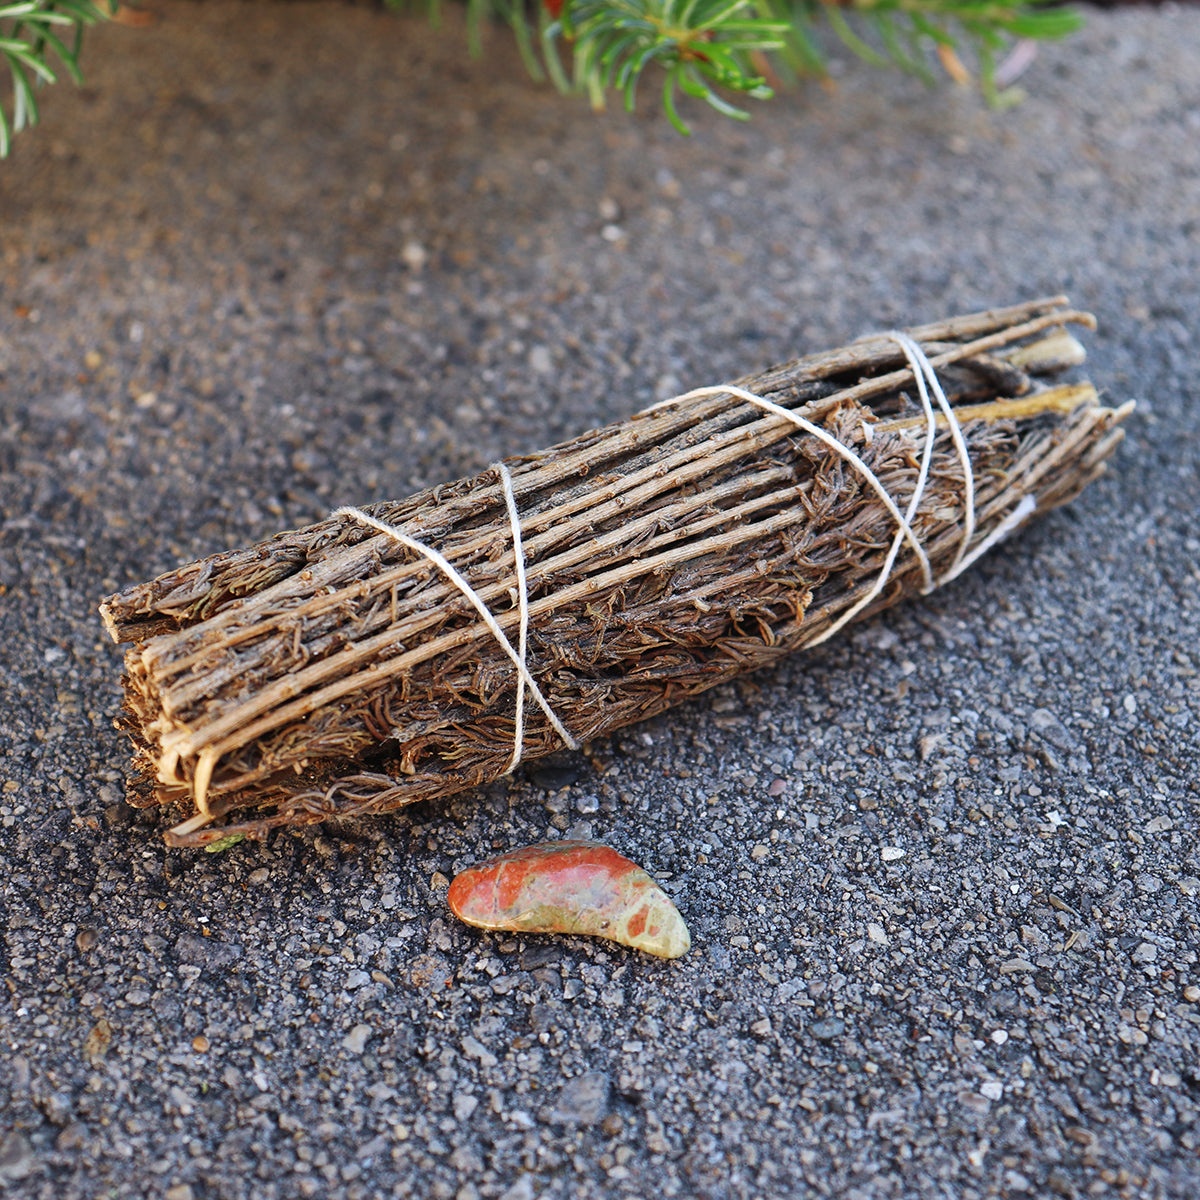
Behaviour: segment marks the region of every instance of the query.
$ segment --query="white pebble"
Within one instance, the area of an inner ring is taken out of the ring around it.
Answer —
[[[416,240],[408,240],[401,251],[401,257],[406,266],[415,271],[421,270],[425,265],[428,259],[428,254],[424,246]]]
[[[896,861],[904,857],[905,853],[903,848],[896,846],[884,846],[881,850],[881,857],[884,862],[889,862]]]
[[[1003,1086],[1001,1082],[997,1080],[989,1080],[980,1085],[980,1094],[990,1100],[997,1101],[1001,1099],[1003,1095]]]
[[[373,1032],[370,1026],[362,1023],[354,1026],[350,1032],[342,1041],[342,1047],[351,1054],[360,1055],[364,1052],[366,1044]]]
[[[990,1036],[991,1040],[998,1046],[1006,1043],[1009,1037],[1007,1031],[1000,1029],[992,1032]]]

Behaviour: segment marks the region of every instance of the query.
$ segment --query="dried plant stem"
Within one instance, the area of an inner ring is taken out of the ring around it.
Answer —
[[[813,642],[871,591],[897,527],[890,508],[838,454],[786,418],[724,393],[682,398],[535,455],[510,461],[511,501],[496,471],[362,510],[369,520],[441,552],[511,641],[521,625],[513,530],[519,529],[528,602],[527,666],[536,687],[577,740],[595,737]],[[125,724],[135,745],[134,803],[190,803],[195,813],[166,835],[173,844],[199,845],[236,832],[260,837],[276,826],[386,810],[488,781],[513,760],[518,671],[469,600],[429,559],[365,523],[342,516],[192,564],[107,599],[100,608],[113,639],[128,641]],[[920,548],[902,547],[883,591],[863,606],[870,613],[919,588],[921,550],[940,572],[969,561],[1007,530],[1022,499],[1043,511],[1072,497],[1102,468],[1127,409],[1105,409],[1088,383],[1045,386],[1039,377],[1082,360],[1083,350],[1065,326],[1094,324],[1059,297],[910,329],[937,372],[962,433],[937,416],[928,481],[910,519]],[[875,336],[738,381],[741,387],[813,423],[861,459],[896,504],[911,504],[929,426],[913,402],[913,373],[896,342]],[[526,757],[549,753],[563,743],[544,712],[530,712],[523,736]],[[974,480],[973,531],[963,491],[966,460]],[[234,809],[259,809],[231,822]]]

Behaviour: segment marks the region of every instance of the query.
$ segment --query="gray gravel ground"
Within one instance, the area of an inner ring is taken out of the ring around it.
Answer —
[[[98,33],[87,90],[47,94],[44,123],[1,172],[0,420],[1,912],[0,1181],[20,1197],[691,1197],[1195,1197],[1200,1191],[1198,448],[1194,349],[1200,327],[1200,9],[1090,15],[1086,34],[1040,55],[1024,106],[996,115],[968,95],[850,66],[832,94],[814,86],[759,110],[748,127],[695,113],[696,137],[683,141],[654,113],[593,115],[525,83],[512,52],[472,65],[453,18],[441,34],[363,8],[162,3],[155,28]],[[631,412],[659,396],[845,341],[861,332],[1062,290],[1099,314],[1089,373],[1116,400],[1137,396],[1140,410],[1107,478],[948,588],[799,659],[512,782],[392,818],[305,831],[207,856],[163,849],[163,821],[122,804],[125,750],[114,728],[120,662],[94,612],[101,595],[186,560],[318,518],[338,504],[400,495]],[[595,941],[480,935],[445,911],[445,878],[494,851],[566,833],[602,838],[647,866],[677,899],[694,933],[690,957],[666,964]]]

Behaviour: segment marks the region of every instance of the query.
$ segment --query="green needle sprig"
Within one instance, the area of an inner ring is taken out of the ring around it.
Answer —
[[[597,108],[614,92],[630,111],[635,105],[639,84],[646,71],[661,75],[662,108],[680,133],[690,132],[676,104],[680,95],[701,101],[726,116],[744,121],[749,115],[737,99],[769,100],[779,80],[826,73],[824,44],[834,37],[867,63],[896,66],[933,83],[940,73],[960,82],[975,78],[988,101],[1001,106],[1019,95],[1003,86],[1002,56],[1015,43],[1065,37],[1080,26],[1080,15],[1049,0],[584,0],[465,0],[469,46],[474,54],[485,54],[485,26],[495,21],[511,28],[526,68],[536,79],[548,76],[561,91],[584,93]],[[38,122],[38,86],[56,82],[62,72],[81,83],[79,56],[84,30],[116,13],[116,0],[0,0],[0,51],[12,81],[7,98],[0,94],[0,158],[8,155],[13,135]],[[436,24],[442,0],[383,0],[392,8],[421,7]]]
[[[15,3],[0,4],[0,53],[10,72],[11,93],[7,104],[0,103],[0,159],[8,155],[13,135],[37,123],[39,114],[36,90],[39,85],[57,82],[60,70],[64,70],[77,84],[83,82],[78,61],[84,27],[108,18],[115,9],[114,0],[102,0],[104,8],[87,0],[19,0]]]

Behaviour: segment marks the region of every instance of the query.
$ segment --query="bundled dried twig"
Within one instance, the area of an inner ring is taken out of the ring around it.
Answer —
[[[867,615],[955,572],[1027,517],[1069,500],[1102,470],[1129,406],[1108,410],[1088,383],[1050,386],[1044,378],[1084,359],[1066,325],[1095,323],[1059,297],[912,329],[956,414],[933,419],[917,402],[918,373],[897,337],[877,335],[739,381],[752,398],[708,389],[511,463],[510,499],[503,468],[278,535],[260,545],[194,562],[104,600],[100,610],[114,640],[135,643],[126,656],[124,725],[136,746],[131,802],[186,805],[191,814],[166,835],[172,845],[202,845],[238,833],[261,838],[273,827],[387,810],[488,782],[512,767],[515,743],[530,759],[562,747],[555,716],[579,743],[655,714],[701,691],[821,639],[849,616]],[[387,528],[441,552],[470,595],[424,552]],[[526,677],[542,707],[517,708]],[[515,652],[525,610],[529,632]],[[933,428],[926,481],[921,466]]]

